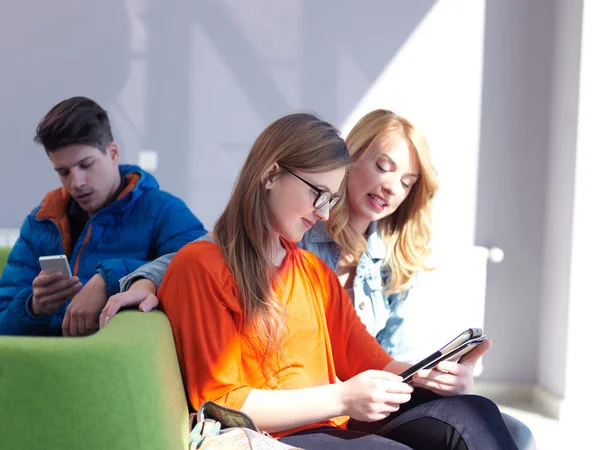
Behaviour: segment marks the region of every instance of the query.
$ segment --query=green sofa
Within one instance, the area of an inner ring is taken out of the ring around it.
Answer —
[[[137,311],[125,311],[117,315],[103,330],[89,337],[73,338],[0,337],[0,449],[21,450],[39,449],[50,450],[76,449],[95,450],[183,450],[187,448],[188,410],[170,324],[162,312],[141,313]],[[0,247],[0,276],[11,248]]]
[[[1,276],[9,254],[12,248],[8,247],[0,247],[0,276]]]
[[[132,450],[184,450],[187,446],[188,410],[170,325],[165,315],[160,312],[141,313],[137,311],[125,311],[117,315],[103,330],[89,337],[71,338],[0,337],[0,449],[23,450],[39,449]]]

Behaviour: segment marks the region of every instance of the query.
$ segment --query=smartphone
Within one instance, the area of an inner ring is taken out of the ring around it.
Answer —
[[[40,256],[39,260],[42,270],[46,272],[54,272],[58,271],[63,273],[63,279],[71,277],[72,275],[67,256],[63,254],[62,255]]]

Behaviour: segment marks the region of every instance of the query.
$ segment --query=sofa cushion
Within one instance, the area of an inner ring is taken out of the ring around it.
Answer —
[[[89,337],[73,338],[0,337],[0,420],[3,445],[14,450],[38,448],[50,449],[83,448],[90,450],[110,449],[117,450],[185,449],[187,444],[188,410],[169,321],[162,312],[143,313],[136,311],[126,311],[118,314],[103,330]]]

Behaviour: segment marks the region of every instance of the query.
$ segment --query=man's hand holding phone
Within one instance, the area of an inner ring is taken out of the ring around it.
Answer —
[[[61,305],[76,294],[83,287],[77,276],[64,277],[63,272],[59,271],[47,272],[42,270],[34,280],[32,284],[33,290],[33,296],[31,300],[30,307],[31,312],[36,316],[51,315],[55,314],[59,309]]]

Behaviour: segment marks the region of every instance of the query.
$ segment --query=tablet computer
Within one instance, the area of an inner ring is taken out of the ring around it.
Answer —
[[[457,361],[463,356],[472,350],[480,343],[488,339],[483,333],[483,330],[479,328],[469,328],[463,332],[447,344],[424,359],[415,364],[402,373],[400,375],[406,383],[412,382],[412,377],[420,370],[429,369],[433,368],[439,363],[443,361]]]

